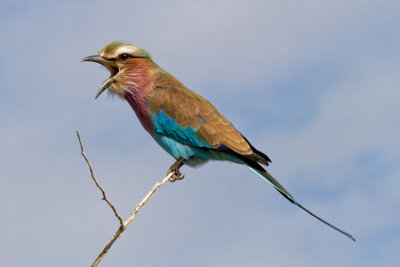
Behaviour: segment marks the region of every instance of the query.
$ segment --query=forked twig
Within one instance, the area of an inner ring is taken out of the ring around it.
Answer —
[[[103,196],[103,201],[104,199],[113,211],[115,215],[119,221],[120,222],[120,226],[123,227],[124,223],[122,218],[118,213],[116,209],[111,203],[106,196],[105,192],[99,184],[96,178],[95,177],[91,164],[85,155],[83,145],[78,131],[76,131],[77,136],[80,144],[81,150],[81,155],[83,156],[85,160],[88,165],[91,175],[92,178],[96,185],[99,189],[101,192]]]
[[[105,192],[99,184],[96,178],[95,178],[93,170],[91,165],[84,153],[83,145],[78,131],[76,131],[78,139],[80,144],[81,150],[81,154],[84,158],[89,167],[90,172],[93,179],[96,185],[103,194],[103,198],[111,208],[116,216],[120,223],[120,226],[116,232],[111,238],[104,248],[98,256],[91,266],[94,267],[98,266],[102,259],[106,255],[113,244],[124,231],[127,227],[132,221],[138,212],[150,198],[154,194],[156,190],[169,180],[175,173],[171,172],[163,179],[157,182],[153,187],[146,195],[142,200],[135,208],[127,220],[123,221],[123,220],[115,208],[110,202],[107,198]]]

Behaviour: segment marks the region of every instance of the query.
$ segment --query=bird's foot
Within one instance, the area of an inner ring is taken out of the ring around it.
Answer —
[[[181,174],[179,170],[171,170],[171,168],[168,172],[168,176],[171,172],[173,173],[171,177],[169,179],[170,182],[174,182],[178,180],[182,180],[184,177],[185,176]]]
[[[182,180],[184,177],[185,176],[181,174],[179,170],[181,166],[182,167],[183,166],[185,159],[181,157],[172,165],[168,171],[167,175],[169,175],[172,173],[173,173],[169,179],[169,181],[174,182],[177,180]]]

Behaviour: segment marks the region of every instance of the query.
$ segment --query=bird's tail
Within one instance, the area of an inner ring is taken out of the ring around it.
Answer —
[[[293,204],[297,204],[292,195],[267,171],[263,168],[260,166],[256,166],[259,168],[257,168],[250,166],[248,167],[255,172],[260,176],[266,180],[272,185],[274,186],[274,188]]]
[[[259,164],[255,161],[247,157],[240,157],[240,158],[244,163],[246,165],[252,170],[260,176],[266,180],[280,193],[287,199],[292,203],[294,204],[298,203],[294,200],[294,198],[277,180],[270,174]]]
[[[245,160],[247,166],[263,178],[273,185],[276,190],[292,203],[296,205],[312,216],[330,227],[346,236],[354,241],[356,241],[354,237],[348,233],[344,231],[324,220],[313,213],[307,209],[297,202],[289,192],[271,175],[261,166],[257,163],[253,161]]]

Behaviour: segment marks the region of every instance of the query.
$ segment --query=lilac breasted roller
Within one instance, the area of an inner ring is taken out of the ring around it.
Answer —
[[[172,181],[182,179],[179,169],[183,164],[194,167],[211,160],[217,160],[228,161],[245,165],[251,169],[274,186],[285,198],[319,220],[355,241],[351,235],[328,223],[306,209],[296,201],[290,193],[259,164],[268,166],[271,161],[269,157],[254,147],[216,108],[213,104],[203,97],[189,89],[173,76],[157,65],[146,51],[138,47],[120,41],[116,41],[107,45],[96,55],[83,58],[82,61],[90,61],[99,63],[107,68],[111,74],[98,92],[96,98],[107,89],[111,94],[116,95],[125,100],[131,105],[144,129],[149,133],[160,146],[177,160],[168,171],[173,172]]]

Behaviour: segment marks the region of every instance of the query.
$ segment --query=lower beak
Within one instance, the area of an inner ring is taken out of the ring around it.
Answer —
[[[96,100],[102,92],[104,92],[114,81],[115,83],[114,76],[116,73],[114,69],[115,69],[114,62],[103,58],[97,55],[92,55],[94,56],[89,56],[82,59],[81,62],[86,62],[86,61],[99,63],[100,64],[106,67],[110,70],[111,74],[111,76],[103,85],[98,92],[95,97]]]

